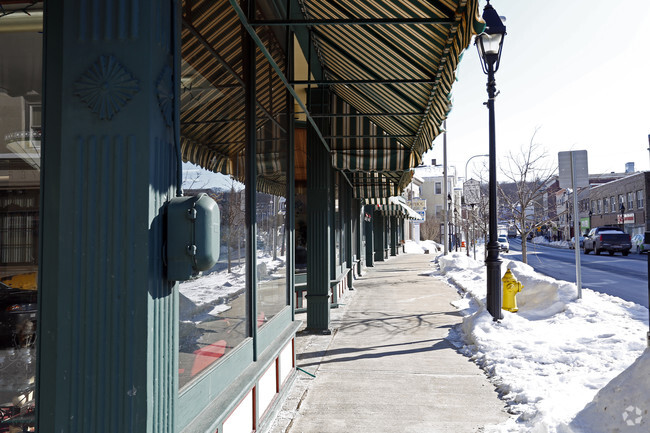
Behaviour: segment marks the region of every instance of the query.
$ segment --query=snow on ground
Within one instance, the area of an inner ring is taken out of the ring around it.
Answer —
[[[424,254],[426,250],[430,254],[434,254],[440,251],[442,251],[443,247],[442,245],[433,241],[428,240],[426,241],[421,241],[418,243],[411,241],[406,241],[405,246],[405,252],[409,254]]]
[[[550,241],[544,237],[542,236],[538,236],[533,238],[528,242],[530,242],[534,244],[540,244],[547,245],[559,248],[569,248],[569,242],[564,240],[562,241]]]
[[[485,427],[487,432],[578,433],[650,431],[650,355],[646,348],[646,332],[648,328],[648,311],[645,307],[583,288],[583,299],[578,299],[575,284],[536,274],[532,267],[518,261],[504,260],[501,266],[502,274],[508,267],[524,286],[522,292],[517,295],[518,313],[503,311],[504,318],[496,323],[485,309],[486,287],[486,272],[484,264],[460,253],[452,253],[438,258],[442,276],[465,293],[465,297],[455,304],[465,315],[462,325],[450,332],[450,340],[487,372],[514,416],[503,425]]]
[[[211,316],[216,316],[231,308],[227,303],[233,298],[245,292],[245,266],[233,263],[230,274],[225,271],[202,274],[190,280],[180,283],[179,290],[181,297],[181,306],[180,313],[182,321],[200,322],[207,319],[205,313]],[[281,277],[286,270],[284,256],[274,259],[268,254],[258,251],[257,260],[259,283]]]

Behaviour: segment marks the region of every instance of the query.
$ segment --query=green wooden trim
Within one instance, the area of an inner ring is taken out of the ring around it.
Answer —
[[[272,345],[277,335],[281,334],[286,327],[292,322],[291,315],[292,310],[290,306],[287,306],[274,316],[258,330],[258,342],[257,346],[259,352],[262,352]]]
[[[206,408],[211,406],[215,400],[253,364],[253,341],[249,338],[222,358],[215,367],[182,389],[179,394],[176,412],[176,422],[177,432],[192,424],[194,419],[198,417]]]
[[[330,289],[329,285],[331,260],[330,252],[331,244],[331,210],[332,205],[330,196],[332,171],[330,154],[322,145],[313,129],[308,127],[307,148],[307,168],[308,204],[307,208],[308,218],[307,228],[308,232],[307,275],[308,302],[307,307],[307,326],[308,330],[328,332],[330,319]],[[321,89],[315,89],[309,95],[310,109],[316,113],[327,112],[329,103],[327,92]],[[327,121],[319,119],[321,131],[326,132]]]
[[[250,34],[243,32],[242,58],[244,62],[242,66],[245,98],[245,128],[246,156],[245,160],[246,170],[246,187],[245,191],[247,239],[246,246],[246,261],[247,265],[246,272],[246,288],[249,295],[248,313],[250,319],[248,333],[252,338],[253,344],[253,359],[257,360],[257,234],[256,202],[257,190],[256,140],[257,136],[256,123],[257,118],[256,103],[256,43]],[[251,13],[248,9],[251,5],[245,2],[243,6],[245,15]]]
[[[200,407],[201,413],[193,417],[188,424],[183,426],[179,425],[178,431],[182,433],[195,433],[200,432],[213,433],[218,429],[222,432],[222,423],[231,412],[235,409],[237,405],[256,384],[266,369],[276,358],[289,341],[294,338],[297,331],[301,327],[301,322],[292,322],[281,334],[277,335],[272,345],[259,354],[257,362],[249,362],[243,371],[235,376],[233,381],[226,385],[219,396],[213,400],[209,405]],[[290,388],[285,386],[280,392],[286,392]]]
[[[170,433],[174,430],[177,389],[177,356],[178,300],[174,284],[166,279],[162,261],[165,202],[176,193],[176,133],[172,126],[178,115],[178,107],[173,107],[171,117],[160,112],[156,82],[173,94],[172,73],[179,58],[173,54],[174,19],[178,2],[141,2],[137,12],[125,7],[111,15],[97,15],[97,23],[90,23],[79,12],[81,2],[72,0],[65,8],[45,1],[44,144],[42,156],[41,263],[39,270],[39,306],[37,388],[37,430],[45,432],[70,432],[105,431]],[[127,97],[115,105],[105,104],[90,106],[78,94],[93,90],[79,84],[95,77],[92,71],[103,67],[112,69],[107,95],[98,91],[99,101],[124,84]],[[102,37],[94,39],[91,31],[102,29]],[[110,82],[119,74],[122,81]],[[133,25],[120,27],[125,21]]]
[[[366,243],[365,251],[366,265],[368,267],[374,267],[375,247],[375,240],[374,229],[375,225],[374,221],[375,217],[374,212],[374,205],[367,205],[363,207],[364,213],[370,215],[370,221],[364,221],[363,225],[363,229],[365,237]]]
[[[288,305],[292,308],[291,316],[291,320],[295,320],[295,295],[294,291],[295,269],[295,127],[294,102],[292,94],[287,90],[286,94],[287,100],[287,124],[288,138],[287,191],[286,204],[287,220],[285,225],[287,248],[287,287]],[[287,28],[286,34],[287,58],[294,59],[294,32]],[[294,78],[293,61],[287,61],[287,76],[290,80]]]
[[[373,220],[374,248],[374,261],[384,261],[385,257],[386,241],[386,224],[384,216],[379,212],[374,212],[373,216]]]

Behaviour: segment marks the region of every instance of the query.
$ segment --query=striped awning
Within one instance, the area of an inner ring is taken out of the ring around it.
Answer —
[[[386,216],[395,216],[401,218],[412,220],[422,220],[421,216],[407,205],[404,198],[401,196],[394,196],[392,197],[380,198],[366,199],[364,204],[372,204],[375,210]]]
[[[245,111],[241,22],[228,0],[195,0],[183,2],[183,18],[181,49],[182,60],[181,75],[181,150],[183,159],[211,171],[228,174],[241,181],[245,180]],[[286,128],[287,101],[285,88],[280,77],[272,71],[263,54],[258,50],[256,57],[258,73],[256,83],[256,118],[257,141],[256,162],[258,177],[257,190],[273,194],[284,195],[286,190],[286,159],[288,143]],[[271,28],[262,28],[258,35],[281,68],[287,67],[285,49]]]
[[[399,1],[360,1],[300,0],[306,20],[313,23],[313,42],[323,70],[323,79],[314,81],[313,85],[327,85],[335,95],[332,102],[332,128],[331,147],[334,166],[342,171],[378,173],[394,184],[399,192],[407,183],[399,183],[405,171],[420,164],[424,153],[430,149],[450,108],[450,93],[459,59],[476,31],[481,29],[477,0]],[[373,187],[377,182],[376,178],[357,177],[357,181],[370,180],[370,185],[355,184],[355,189],[365,193],[360,197],[377,197],[392,193],[388,188],[378,189]]]
[[[295,97],[297,88],[325,89],[332,95],[328,112],[317,114],[330,126],[319,136],[331,153],[333,165],[344,173],[353,186],[356,198],[397,196],[411,179],[410,168],[419,165],[425,152],[430,149],[450,108],[450,93],[459,59],[475,33],[483,27],[479,17],[478,0],[337,0],[257,0],[255,19],[248,21],[236,0],[184,0],[182,38],[181,148],[183,158],[207,169],[232,175],[243,180],[245,173],[241,160],[245,147],[245,108],[242,45],[243,31],[253,35],[258,47],[256,56],[257,74],[256,106],[258,139],[257,166],[261,184],[273,189],[285,183],[286,167],[278,163],[287,144],[286,116],[288,111],[286,93],[288,84]],[[281,75],[287,70],[285,31],[289,28],[295,30],[304,56],[311,60],[312,74],[302,81]],[[297,101],[312,127],[317,127],[306,100]],[[292,15],[287,15],[287,5],[291,5]]]

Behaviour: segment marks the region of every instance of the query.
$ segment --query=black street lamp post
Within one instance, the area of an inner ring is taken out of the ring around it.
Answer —
[[[453,222],[452,218],[449,218],[447,222],[447,227],[448,241],[447,239],[448,245],[448,249],[450,253],[453,248]],[[451,211],[452,201],[451,194],[448,194],[447,199],[448,206],[447,209],[447,215],[451,215]]]
[[[487,247],[487,257],[485,261],[487,269],[487,309],[495,320],[502,319],[501,268],[501,261],[499,257],[499,247],[497,235],[497,193],[495,129],[494,101],[496,94],[495,73],[499,67],[503,41],[506,31],[505,24],[488,1],[484,9],[482,17],[486,24],[484,32],[477,36],[475,41],[480,57],[483,70],[487,75],[487,88],[488,98],[487,105],[489,113],[489,239]]]

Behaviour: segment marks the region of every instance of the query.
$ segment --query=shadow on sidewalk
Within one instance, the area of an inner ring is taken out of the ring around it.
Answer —
[[[356,356],[344,357],[332,359],[325,359],[318,362],[315,362],[298,365],[298,367],[306,367],[325,364],[334,363],[351,362],[364,359],[374,359],[394,356],[398,356],[429,352],[446,349],[457,350],[454,346],[445,339],[435,339],[439,341],[431,346],[411,349],[373,353],[367,353]],[[372,350],[375,348],[362,349],[353,348],[349,349],[349,353],[355,352]],[[338,349],[344,353],[348,353],[345,349]],[[328,352],[325,355],[325,357],[332,355]],[[406,344],[415,344],[416,342],[403,343]]]

